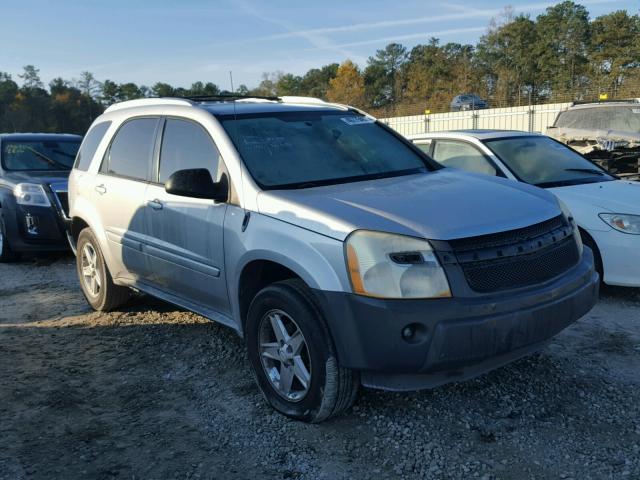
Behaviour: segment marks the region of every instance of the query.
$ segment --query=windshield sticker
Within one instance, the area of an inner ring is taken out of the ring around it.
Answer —
[[[350,116],[348,117],[342,117],[341,120],[348,125],[355,126],[353,125],[358,125],[375,123],[375,120],[371,118],[363,116]]]

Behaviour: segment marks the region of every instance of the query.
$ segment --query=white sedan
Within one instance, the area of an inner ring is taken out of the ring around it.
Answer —
[[[423,134],[410,136],[410,140],[442,165],[472,172],[499,176],[516,181],[522,181],[551,191],[569,207],[580,229],[584,243],[594,251],[598,270],[605,284],[614,285],[640,287],[640,182],[617,179],[570,148],[546,136],[540,134],[512,131],[480,130],[467,130]]]

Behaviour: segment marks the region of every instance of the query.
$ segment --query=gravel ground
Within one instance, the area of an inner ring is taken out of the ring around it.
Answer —
[[[121,311],[104,315],[90,311],[79,290],[71,256],[31,259],[18,264],[0,265],[0,479],[102,478],[234,478],[325,479],[361,478],[508,479],[542,478],[581,479],[640,479],[640,291],[607,288],[601,301],[590,314],[558,336],[539,356],[522,360],[477,379],[417,393],[399,394],[362,390],[357,405],[344,416],[319,425],[299,424],[273,412],[264,402],[252,379],[240,339],[229,330],[146,296],[135,300]]]

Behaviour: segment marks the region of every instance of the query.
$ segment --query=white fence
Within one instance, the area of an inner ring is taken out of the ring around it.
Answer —
[[[403,135],[413,135],[423,133],[450,130],[473,129],[495,129],[528,131],[545,133],[547,128],[553,124],[558,112],[569,107],[572,103],[556,103],[515,107],[499,108],[471,111],[454,112],[387,118],[381,120]]]

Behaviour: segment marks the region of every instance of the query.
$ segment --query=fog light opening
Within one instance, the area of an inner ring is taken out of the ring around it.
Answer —
[[[29,213],[27,213],[25,217],[25,222],[26,228],[28,233],[32,235],[36,235],[39,233],[38,230],[38,222],[36,217],[34,217]]]

